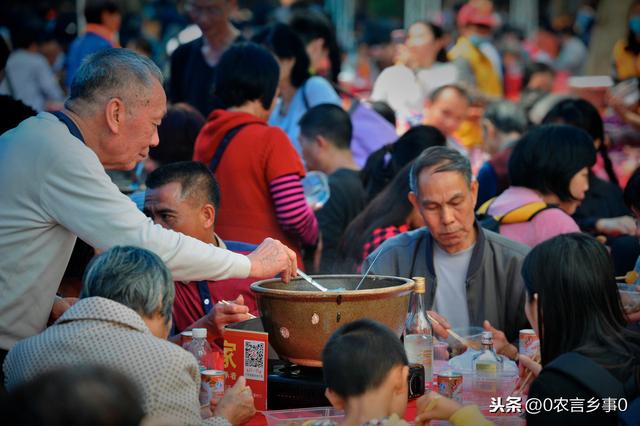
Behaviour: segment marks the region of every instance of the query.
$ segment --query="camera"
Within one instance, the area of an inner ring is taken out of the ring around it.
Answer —
[[[408,399],[415,399],[421,396],[425,393],[425,371],[423,365],[419,364],[409,364],[408,385]]]

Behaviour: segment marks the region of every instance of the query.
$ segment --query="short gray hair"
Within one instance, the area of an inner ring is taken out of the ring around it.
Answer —
[[[524,133],[527,127],[528,121],[524,109],[519,105],[513,102],[502,100],[490,104],[486,109],[483,117],[489,121],[502,133],[507,133],[516,132],[520,134]]]
[[[158,256],[150,251],[141,248],[129,246],[116,246],[91,259],[83,277],[83,287],[80,297],[103,297],[120,303],[134,310],[142,316],[151,317],[158,311],[167,321],[171,321],[171,314],[175,293],[174,285],[171,273]]]
[[[469,159],[456,150],[448,147],[436,146],[425,149],[414,161],[409,176],[410,190],[418,195],[418,177],[423,169],[433,169],[433,173],[454,171],[460,173],[464,178],[468,186],[471,187],[472,177],[472,173]]]
[[[155,79],[162,84],[163,78],[161,71],[151,60],[129,49],[121,48],[110,48],[96,52],[85,59],[73,78],[70,89],[70,96],[65,104],[67,108],[77,101],[90,105],[96,105],[114,97],[125,99],[140,98],[144,96],[143,90],[151,88]]]

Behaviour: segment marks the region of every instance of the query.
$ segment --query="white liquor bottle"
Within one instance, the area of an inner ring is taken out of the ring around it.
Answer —
[[[425,372],[425,379],[426,383],[432,382],[433,341],[433,336],[432,327],[427,317],[425,297],[426,285],[424,277],[414,277],[415,284],[414,291],[411,297],[409,310],[405,325],[404,340],[404,345],[409,363],[423,365]]]
[[[494,351],[492,338],[492,332],[486,331],[482,333],[481,343],[482,347],[481,352],[475,355],[473,359],[474,379],[474,387],[478,392],[495,394],[498,389],[498,385],[499,375],[502,370],[502,359]]]

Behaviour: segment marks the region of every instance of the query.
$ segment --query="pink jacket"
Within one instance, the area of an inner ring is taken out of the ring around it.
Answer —
[[[530,222],[500,225],[500,234],[508,238],[522,243],[532,247],[548,239],[561,234],[576,232],[581,232],[575,221],[569,215],[559,208],[554,208],[545,210],[539,213]],[[508,188],[494,200],[487,213],[495,216],[504,214],[519,207],[532,202],[543,201],[541,197],[533,190],[523,187],[512,186]]]

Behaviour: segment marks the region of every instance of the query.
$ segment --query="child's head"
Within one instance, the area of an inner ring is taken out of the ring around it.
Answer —
[[[323,372],[327,397],[335,408],[348,410],[349,400],[361,397],[369,393],[377,393],[386,394],[390,409],[387,415],[396,414],[403,416],[406,409],[408,394],[407,378],[408,374],[408,360],[403,346],[397,335],[384,325],[370,319],[362,319],[347,324],[338,329],[327,342],[322,352]]]

